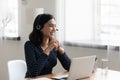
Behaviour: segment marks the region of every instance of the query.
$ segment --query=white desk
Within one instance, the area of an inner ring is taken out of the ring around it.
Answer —
[[[98,68],[96,73],[94,73],[90,78],[80,79],[83,80],[120,80],[120,72],[119,71],[109,70],[108,71],[107,75],[102,74],[102,69]],[[60,75],[64,75],[68,74],[69,76],[69,72],[63,72],[55,74],[51,74],[35,77],[37,78],[31,79],[25,79],[27,80],[31,80],[38,79],[39,80],[39,78],[45,78],[43,77],[50,78],[50,80],[54,80],[56,79],[51,79],[54,77]]]
[[[119,71],[109,70],[108,69],[107,75],[106,75],[102,73],[102,69],[97,69],[97,72],[94,76],[92,80],[120,80],[120,72]]]

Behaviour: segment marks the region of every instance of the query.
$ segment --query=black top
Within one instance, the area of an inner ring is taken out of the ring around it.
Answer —
[[[34,45],[31,41],[27,41],[24,46],[25,52],[25,56],[27,67],[26,78],[38,76],[46,74],[51,74],[52,72],[53,67],[57,64],[57,58],[58,58],[60,62],[64,68],[64,69],[69,70],[71,62],[71,61],[67,55],[65,54],[67,53],[61,54],[53,49],[50,53],[50,54],[49,56],[44,53],[41,47],[37,46]]]

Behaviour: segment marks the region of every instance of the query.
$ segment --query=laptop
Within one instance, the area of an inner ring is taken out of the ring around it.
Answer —
[[[92,75],[92,72],[94,68],[94,64],[96,59],[96,55],[91,55],[93,56],[87,56],[75,58],[72,58],[72,60],[70,68],[69,75],[62,76],[60,77],[59,75],[59,79],[62,78],[62,80],[77,80],[89,77]],[[56,77],[57,79],[57,76]]]

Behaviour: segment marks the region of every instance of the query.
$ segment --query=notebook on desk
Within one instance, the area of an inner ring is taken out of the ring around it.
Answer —
[[[91,55],[93,56],[89,56],[74,58],[72,58],[72,61],[69,73],[69,75],[56,76],[56,79],[64,78],[61,80],[74,80],[84,78],[89,77],[93,74],[92,73],[93,70],[96,57],[95,55]]]

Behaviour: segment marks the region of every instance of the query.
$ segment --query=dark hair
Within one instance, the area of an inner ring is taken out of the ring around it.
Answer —
[[[54,15],[43,13],[45,14],[39,14],[35,19],[33,25],[33,30],[30,34],[29,36],[29,40],[35,44],[36,45],[41,45],[41,44],[43,41],[43,35],[41,31],[40,30],[41,29],[43,28],[45,23],[46,23],[51,19],[56,19],[52,16]],[[40,28],[39,31],[36,27],[36,26],[40,26]]]

